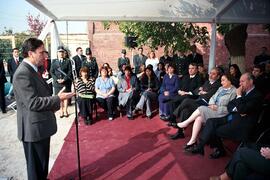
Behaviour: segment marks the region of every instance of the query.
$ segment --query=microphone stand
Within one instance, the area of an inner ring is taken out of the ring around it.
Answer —
[[[75,120],[76,134],[76,138],[77,154],[78,170],[78,172],[79,180],[81,180],[81,172],[80,159],[80,155],[79,140],[79,136],[78,121],[77,105],[77,90],[75,85],[75,81],[69,76],[59,68],[57,68],[57,72],[58,71],[72,81],[74,87],[75,95]]]

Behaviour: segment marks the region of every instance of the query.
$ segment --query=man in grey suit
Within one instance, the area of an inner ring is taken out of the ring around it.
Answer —
[[[75,93],[65,93],[61,92],[55,96],[51,96],[50,89],[48,85],[38,73],[38,67],[42,65],[46,55],[44,45],[42,41],[35,38],[29,38],[22,44],[22,52],[24,59],[20,66],[17,69],[14,75],[13,83],[14,87],[14,92],[17,104],[17,115],[18,139],[22,141],[27,164],[28,180],[40,180],[47,179],[48,171],[50,140],[50,136],[56,133],[57,129],[56,120],[54,113],[56,111],[60,108],[60,101],[66,99],[71,98]]]
[[[140,71],[140,67],[142,64],[145,65],[145,62],[147,58],[148,57],[144,55],[143,52],[143,48],[141,47],[139,47],[138,50],[139,53],[135,55],[134,54],[133,61],[133,65],[135,69],[135,74],[141,73],[138,71]]]

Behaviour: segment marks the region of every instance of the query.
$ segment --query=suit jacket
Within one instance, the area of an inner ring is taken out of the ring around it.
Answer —
[[[262,100],[262,96],[259,91],[254,88],[254,89],[245,96],[245,95],[239,98],[235,98],[234,100],[230,101],[227,107],[229,112],[232,117],[231,126],[233,126],[235,130],[239,135],[240,140],[241,139],[246,138],[246,137],[253,128],[255,128],[261,108]],[[234,110],[236,107],[237,111],[235,112]]]
[[[194,95],[194,90],[202,85],[202,81],[200,76],[198,75],[200,74],[196,74],[195,77],[191,78],[190,79],[190,75],[185,75],[181,81],[180,79],[180,90],[188,92],[192,92]]]
[[[5,72],[4,65],[2,60],[0,60],[0,83],[1,85],[6,83],[7,81],[5,74]]]
[[[138,74],[139,73],[139,69],[142,64],[146,65],[145,64],[145,62],[147,58],[147,56],[143,55],[142,55],[141,59],[138,53],[137,55],[134,55],[133,60],[133,65],[135,69],[135,73]]]
[[[187,58],[188,58],[189,62],[190,63],[203,64],[203,56],[201,54],[197,53],[196,54],[194,58],[193,54],[189,54]]]
[[[216,80],[212,85],[209,80],[207,81],[201,86],[204,92],[205,91],[208,93],[199,95],[200,97],[204,99],[208,102],[209,100],[216,92],[221,85],[220,80]],[[199,88],[201,87],[199,87],[195,89],[194,94],[197,95],[198,95],[199,91]]]
[[[79,55],[77,55],[73,57],[74,62],[75,60],[75,65],[77,76],[79,76],[79,72],[82,66],[82,62],[83,62],[86,60],[86,56],[83,55],[82,54],[80,59]]]
[[[173,58],[169,56],[164,57],[166,56],[161,56],[159,62],[161,62],[165,64],[169,63],[172,64],[173,62]]]
[[[57,59],[53,59],[52,62],[50,72],[53,79],[53,86],[56,87],[62,88],[62,87],[66,86],[67,89],[70,84],[71,84],[71,80],[67,77],[60,73],[57,69],[60,67],[60,69],[64,72],[71,78],[72,76],[72,69],[71,64],[69,59],[65,59],[61,64],[60,61]],[[64,79],[64,83],[60,84],[56,81],[59,79]]]
[[[57,130],[56,119],[54,112],[60,108],[60,98],[57,96],[50,96],[50,89],[46,82],[43,79],[30,65],[23,61],[16,71],[14,75],[14,92],[17,104],[17,115],[18,137],[19,139],[25,142],[36,142],[49,137],[54,134]]]
[[[17,68],[23,60],[23,58],[19,57],[19,64],[16,64],[14,57],[12,57],[12,58],[8,60],[7,65],[8,65],[7,68],[8,66],[8,71],[10,75],[10,81],[12,84],[13,80],[13,76]]]

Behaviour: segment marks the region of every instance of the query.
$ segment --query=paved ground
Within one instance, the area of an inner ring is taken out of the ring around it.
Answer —
[[[1,140],[0,147],[0,180],[7,179],[3,177],[12,177],[17,180],[22,180],[27,179],[25,156],[24,158],[22,143],[18,140],[17,135],[16,112],[12,110],[7,110],[9,111],[5,114],[0,113],[0,142]],[[58,155],[64,142],[64,139],[68,132],[75,117],[74,112],[74,106],[69,107],[69,111],[71,115],[67,118],[60,119],[58,113],[56,113],[57,119],[58,129],[57,133],[53,136],[51,140],[50,159],[50,170]]]

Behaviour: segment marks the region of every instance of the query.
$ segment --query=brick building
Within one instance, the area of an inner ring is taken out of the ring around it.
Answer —
[[[124,34],[120,32],[116,25],[112,25],[109,30],[105,30],[103,26],[102,22],[95,22],[89,21],[88,24],[89,33],[88,35],[90,47],[92,48],[93,55],[96,57],[99,65],[108,62],[113,68],[115,71],[117,68],[117,60],[121,53],[121,49],[125,48],[127,49],[127,56],[131,59],[132,51],[126,48],[124,43]],[[266,46],[270,51],[270,37],[269,33],[262,29],[262,25],[249,25],[247,30],[248,34],[248,38],[246,42],[246,68],[249,69],[252,67],[254,57],[260,53],[261,47]],[[218,34],[217,36],[216,59],[216,64],[221,65],[228,64],[229,54],[225,46],[222,35]],[[209,54],[210,48],[198,45],[199,51],[203,56],[205,65],[208,65]],[[163,48],[159,48],[156,53],[157,57],[162,56],[163,52]],[[207,26],[210,35],[211,33],[211,24],[198,24],[202,26]],[[149,48],[145,47],[144,50],[144,54],[147,54],[149,52]],[[136,55],[136,50],[132,53]]]

